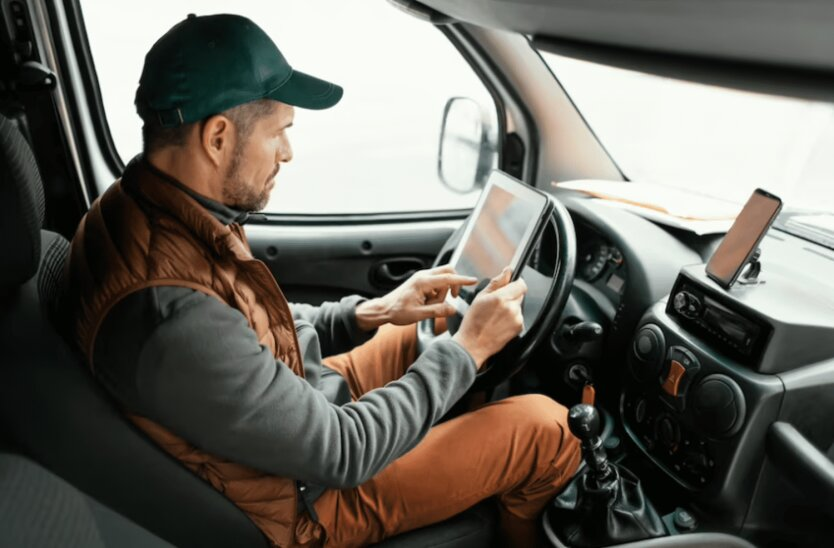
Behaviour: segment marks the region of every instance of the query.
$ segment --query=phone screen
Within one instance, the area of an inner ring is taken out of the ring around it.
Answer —
[[[781,200],[777,197],[758,188],[750,198],[735,220],[732,226],[707,264],[706,271],[709,276],[725,288],[729,288],[736,280],[779,212],[782,206]]]

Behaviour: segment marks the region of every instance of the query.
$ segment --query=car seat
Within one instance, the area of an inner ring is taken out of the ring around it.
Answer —
[[[0,453],[0,546],[61,546],[67,548],[171,548],[169,544],[83,494],[67,483],[27,458],[14,454]]]

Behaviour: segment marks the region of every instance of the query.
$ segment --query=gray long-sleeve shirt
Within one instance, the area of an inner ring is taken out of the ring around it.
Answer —
[[[318,496],[325,488],[343,488],[361,484],[415,446],[429,430],[467,390],[475,379],[476,367],[470,355],[452,340],[437,342],[427,349],[400,379],[351,402],[343,378],[321,364],[322,351],[329,354],[345,351],[369,337],[356,326],[355,307],[361,300],[354,296],[320,306],[292,305],[306,378],[297,376],[258,341],[242,313],[210,296],[184,287],[153,287],[131,294],[115,306],[103,321],[93,352],[97,376],[125,408],[160,423],[201,449],[276,475],[314,484],[310,498]],[[223,221],[223,217],[211,208],[226,207],[207,200],[204,205]]]

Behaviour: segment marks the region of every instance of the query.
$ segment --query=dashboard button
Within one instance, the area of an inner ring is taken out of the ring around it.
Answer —
[[[647,408],[647,404],[646,399],[640,398],[637,403],[635,407],[635,419],[638,423],[642,424],[646,417]]]
[[[686,374],[686,368],[678,360],[672,360],[670,366],[668,374],[662,385],[663,390],[673,397],[677,397],[679,393],[680,384],[683,378]]]
[[[638,355],[643,356],[649,356],[657,345],[656,338],[653,333],[649,332],[643,332],[639,337],[637,343]]]

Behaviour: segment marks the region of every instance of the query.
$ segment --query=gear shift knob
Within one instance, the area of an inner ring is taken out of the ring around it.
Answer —
[[[569,428],[573,435],[583,441],[589,440],[595,437],[599,437],[601,429],[601,423],[599,414],[594,406],[586,404],[578,404],[571,407],[568,417],[568,422]]]
[[[595,481],[600,486],[611,477],[612,469],[609,465],[606,452],[600,436],[601,428],[601,421],[599,413],[594,406],[586,404],[578,404],[571,407],[568,416],[568,426],[573,435],[580,440],[583,458],[589,470],[591,479]]]

